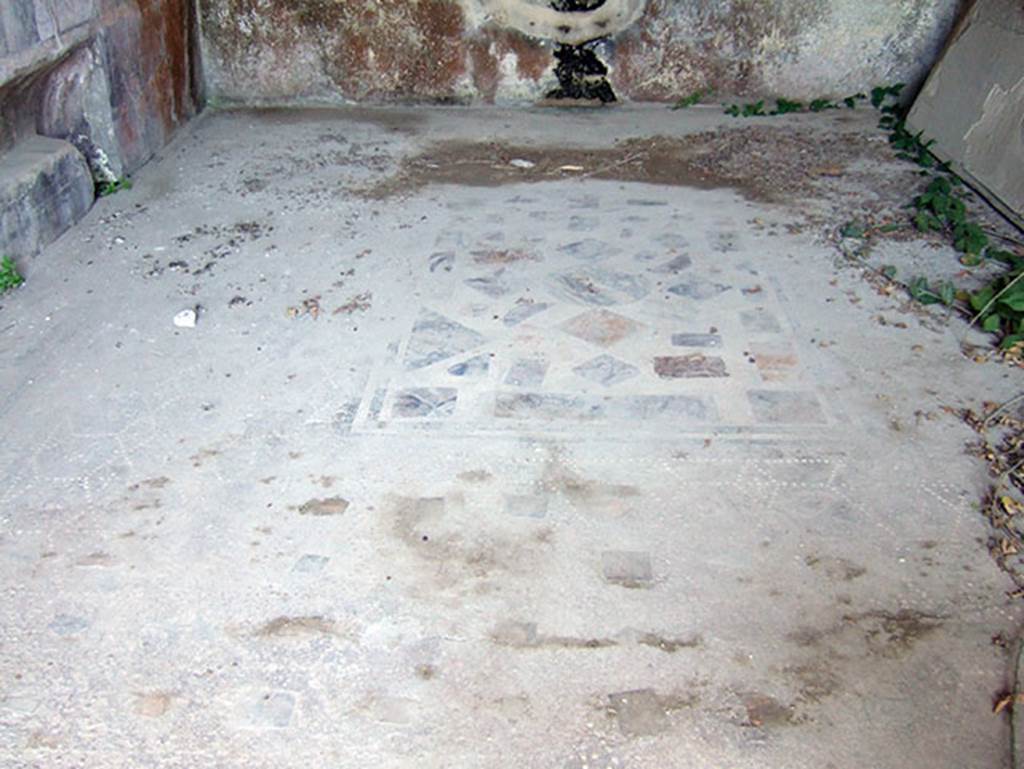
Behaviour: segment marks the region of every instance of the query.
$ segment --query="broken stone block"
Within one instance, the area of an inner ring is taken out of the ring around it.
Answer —
[[[41,94],[37,127],[40,133],[49,137],[65,139],[74,145],[85,158],[97,183],[113,182],[124,175],[124,165],[120,156],[111,109],[111,101],[109,83],[98,46],[92,44],[78,49],[47,75]]]
[[[33,255],[57,238],[87,213],[94,201],[94,184],[89,168],[80,153],[68,142],[40,137],[32,137],[22,142],[0,158],[0,252],[14,256]]]
[[[943,160],[951,161],[953,167],[1019,226],[1024,227],[1024,92],[1024,6],[1017,0],[978,0],[962,21],[943,57],[933,70],[908,116],[908,127],[914,132],[924,131],[924,138],[935,140],[930,149]]]

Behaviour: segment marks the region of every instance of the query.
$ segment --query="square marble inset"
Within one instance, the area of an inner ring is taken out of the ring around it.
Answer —
[[[507,494],[505,498],[505,507],[508,514],[515,517],[542,518],[546,517],[548,506],[548,500],[546,496],[538,495],[519,495]]]
[[[608,695],[609,705],[617,720],[621,732],[628,737],[654,735],[665,731],[669,725],[665,710],[658,696],[653,690],[643,689],[612,694]]]
[[[760,307],[755,309],[741,312],[740,319],[743,326],[747,331],[754,333],[781,333],[782,329],[777,317],[772,313]]]
[[[630,588],[646,587],[653,581],[653,572],[649,553],[630,551],[604,551],[601,556],[603,576],[607,582]]]
[[[708,356],[698,353],[683,356],[662,356],[654,358],[654,371],[662,379],[703,378],[723,378],[729,376],[723,359],[716,356]]]
[[[747,395],[755,418],[758,422],[776,424],[824,424],[826,420],[818,398],[813,392],[800,391],[750,390]]]

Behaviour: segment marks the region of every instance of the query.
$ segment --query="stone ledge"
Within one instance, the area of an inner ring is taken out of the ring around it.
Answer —
[[[32,137],[20,143],[0,157],[0,253],[18,257],[33,255],[57,238],[89,211],[95,196],[93,181],[86,161],[69,142],[41,137]]]

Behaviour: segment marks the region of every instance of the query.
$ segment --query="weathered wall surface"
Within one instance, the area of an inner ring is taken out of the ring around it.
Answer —
[[[919,84],[934,61],[963,4],[962,0],[608,0],[584,22],[582,14],[556,14],[545,0],[199,0],[205,66],[212,98],[225,101],[260,102],[372,100],[507,101],[537,98],[555,83],[551,74],[553,38],[574,43],[600,31],[611,34],[599,51],[611,69],[610,79],[620,97],[638,100],[668,100],[703,88],[730,95],[836,96],[895,80]],[[566,16],[580,21],[565,25]]]
[[[97,179],[128,172],[142,164],[167,141],[176,128],[196,112],[199,98],[198,65],[191,53],[195,26],[192,0],[0,0],[0,152],[35,134],[70,140],[89,160]]]

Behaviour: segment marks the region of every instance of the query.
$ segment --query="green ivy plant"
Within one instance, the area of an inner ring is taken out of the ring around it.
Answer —
[[[871,91],[871,102],[882,114],[878,125],[890,133],[889,140],[899,158],[916,164],[928,181],[923,190],[911,203],[913,225],[920,232],[935,232],[945,235],[962,255],[960,261],[966,266],[977,266],[987,259],[998,261],[1006,266],[1005,271],[976,292],[959,292],[949,280],[933,287],[925,277],[917,277],[906,286],[911,297],[923,304],[942,304],[952,307],[959,297],[966,301],[972,313],[970,324],[978,323],[984,331],[999,335],[1001,347],[1005,349],[1024,342],[1024,258],[994,246],[982,225],[971,218],[964,201],[967,195],[964,183],[948,163],[940,160],[933,152],[934,140],[927,139],[922,132],[913,133],[907,128],[904,111],[898,101],[904,85],[898,84],[876,87]]]
[[[16,265],[12,259],[8,256],[3,256],[0,260],[0,295],[22,284],[24,279],[17,269]]]
[[[689,95],[681,98],[670,107],[670,109],[675,110],[685,109],[696,105],[703,99],[711,94],[700,90],[697,90]]]
[[[96,190],[98,197],[104,197],[112,195],[123,190],[130,190],[132,187],[132,181],[127,177],[122,177],[112,181],[108,181],[102,182],[97,186]]]

